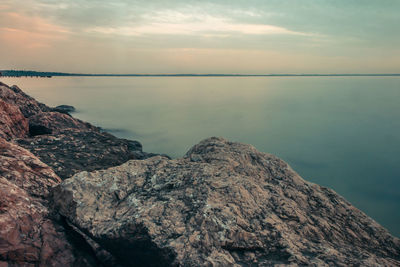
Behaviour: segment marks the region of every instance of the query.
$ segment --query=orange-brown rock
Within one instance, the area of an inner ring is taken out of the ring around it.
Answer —
[[[66,180],[55,188],[53,199],[55,209],[81,232],[112,254],[121,265],[130,266],[304,266],[400,266],[400,240],[390,235],[388,231],[333,191],[305,181],[284,162],[272,155],[259,152],[252,146],[228,141],[220,138],[210,138],[193,147],[184,158],[172,160],[159,156],[144,160],[132,160],[120,166],[106,170],[80,173]]]
[[[82,247],[77,248],[72,245],[70,234],[60,224],[53,222],[48,210],[46,198],[50,189],[61,181],[51,168],[42,162],[27,150],[0,138],[0,266],[93,266],[95,262],[90,256],[91,252],[81,253]]]
[[[16,106],[20,109],[23,115],[27,118],[31,116],[41,112],[50,111],[51,109],[45,105],[37,101],[23,92],[20,88],[15,85],[11,87],[5,84],[0,82],[0,97],[3,101]]]
[[[25,149],[0,138],[0,175],[13,183],[33,196],[44,198],[48,196],[49,190],[60,182],[61,180],[50,167],[43,163],[35,156],[32,153]]]
[[[8,140],[14,138],[23,138],[28,136],[28,121],[21,112],[19,108],[4,101],[0,99],[0,137],[4,138]]]
[[[2,266],[66,266],[72,266],[75,261],[72,247],[67,241],[65,234],[57,228],[48,217],[48,212],[46,207],[38,200],[36,200],[27,194],[26,191],[15,185],[3,177],[0,177],[0,261],[7,264]]]

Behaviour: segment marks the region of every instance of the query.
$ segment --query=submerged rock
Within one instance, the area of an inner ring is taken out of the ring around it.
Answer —
[[[144,160],[132,160],[120,166],[105,170],[80,173],[66,180],[55,188],[52,199],[54,209],[83,235],[111,254],[115,261],[124,266],[269,266],[283,264],[325,266],[331,265],[342,266],[400,266],[400,241],[388,233],[385,229],[331,190],[305,181],[284,162],[272,155],[258,152],[253,146],[228,141],[220,138],[210,138],[193,147],[184,158],[172,160],[159,156]]]

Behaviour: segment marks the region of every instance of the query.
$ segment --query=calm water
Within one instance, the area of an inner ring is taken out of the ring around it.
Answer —
[[[332,188],[387,228],[395,235],[400,236],[400,77],[290,77],[286,78],[212,77],[108,78],[76,78],[66,77],[47,79],[1,79],[6,83],[19,85],[23,90],[37,99],[49,105],[69,104],[75,106],[78,111],[74,116],[113,131],[116,136],[139,140],[143,145],[145,151],[163,153],[176,157],[182,156],[190,147],[206,137],[222,136],[234,141],[249,143],[261,151],[275,154],[285,160],[302,176],[307,180]]]

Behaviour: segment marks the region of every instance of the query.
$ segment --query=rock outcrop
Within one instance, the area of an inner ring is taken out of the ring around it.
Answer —
[[[193,147],[184,158],[172,160],[159,156],[144,160],[132,160],[120,166],[93,172],[82,172],[66,180],[55,188],[52,199],[54,209],[86,239],[109,252],[117,263],[124,266],[263,266],[286,265],[343,266],[400,266],[400,241],[388,233],[385,229],[331,190],[305,181],[284,162],[272,155],[258,152],[253,146],[228,141],[220,138],[210,138]]]
[[[41,112],[47,112],[51,110],[50,108],[24,93],[20,88],[15,85],[11,87],[5,84],[0,82],[0,97],[3,101],[15,106],[18,107],[23,114],[27,118]]]
[[[89,170],[100,169],[118,165],[130,159],[150,156],[143,152],[140,143],[118,138],[103,132],[99,128],[74,118],[67,113],[71,111],[71,107],[61,107],[51,108],[37,101],[24,93],[16,86],[10,87],[0,82],[0,266],[102,266],[97,257],[107,262],[108,253],[99,248],[95,252],[81,236],[74,231],[69,224],[62,220],[56,220],[58,215],[49,213],[47,198],[51,189],[61,181],[59,173],[63,179],[82,170]]]
[[[121,164],[131,159],[143,159],[156,155],[149,153],[143,152],[140,142],[118,138],[88,123],[72,117],[68,112],[74,110],[72,106],[62,105],[55,108],[48,107],[29,96],[16,86],[10,87],[0,82],[0,123],[0,136],[8,140],[12,139],[20,146],[30,151],[43,162],[53,168],[57,175],[63,179],[85,170],[90,171],[107,168]]]

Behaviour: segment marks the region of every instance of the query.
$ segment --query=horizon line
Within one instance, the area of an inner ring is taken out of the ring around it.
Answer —
[[[167,77],[226,77],[282,77],[321,76],[389,76],[400,76],[400,73],[324,73],[281,73],[259,74],[228,73],[218,73],[214,74],[210,73],[135,73],[131,74],[93,73],[75,73],[47,71],[18,70],[0,70],[0,77],[7,77],[30,76],[77,76],[98,77],[102,76],[113,77]]]

